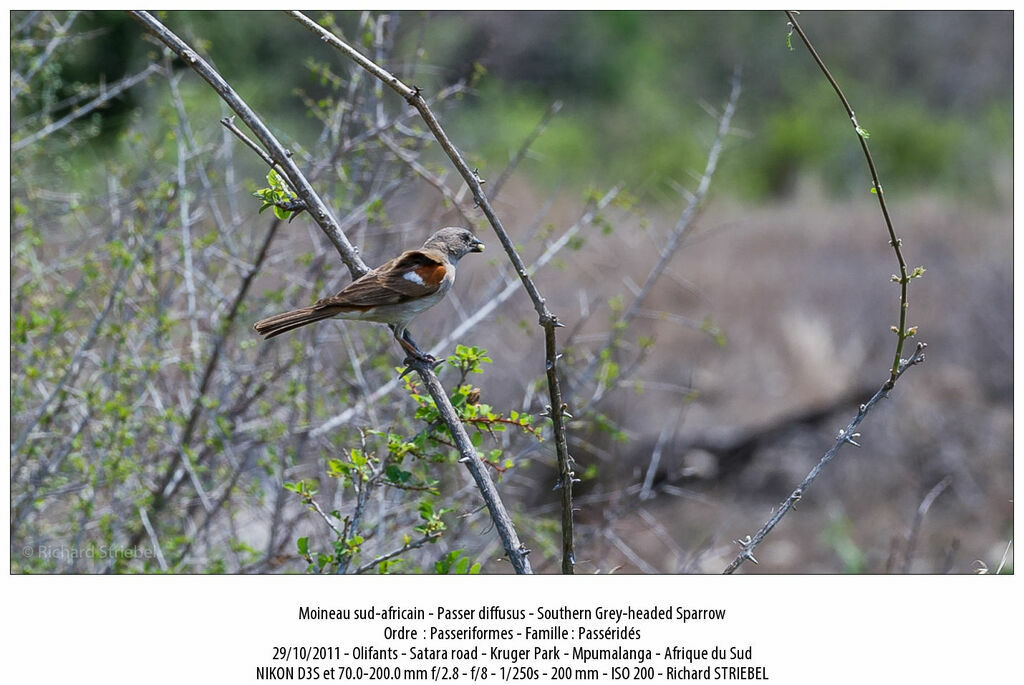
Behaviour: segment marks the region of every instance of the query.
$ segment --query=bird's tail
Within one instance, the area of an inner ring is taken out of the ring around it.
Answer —
[[[255,323],[253,327],[260,334],[269,339],[286,332],[302,326],[335,316],[339,312],[335,309],[317,309],[313,307],[308,307],[291,311],[266,318]]]

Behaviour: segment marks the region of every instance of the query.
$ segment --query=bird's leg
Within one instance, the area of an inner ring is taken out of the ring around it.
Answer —
[[[409,333],[407,329],[403,329],[400,336],[397,330],[395,332],[395,338],[410,356],[406,361],[406,365],[412,360],[422,361],[434,366],[440,363],[432,356],[421,351]]]

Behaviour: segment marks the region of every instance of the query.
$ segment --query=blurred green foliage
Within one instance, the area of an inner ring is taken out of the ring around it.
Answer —
[[[444,118],[450,133],[485,175],[496,175],[555,98],[566,104],[534,146],[524,172],[539,184],[574,185],[623,181],[658,198],[667,181],[684,183],[701,168],[715,122],[703,109],[721,106],[734,66],[743,67],[744,92],[735,124],[745,135],[732,138],[716,191],[755,201],[787,194],[805,176],[817,176],[831,193],[855,193],[870,188],[848,121],[801,44],[787,51],[785,16],[771,12],[409,12],[392,14],[393,59],[388,66],[427,93],[464,78],[477,90]],[[1012,32],[1007,12],[822,13],[805,14],[805,28],[851,99],[862,125],[871,132],[883,182],[892,188],[958,191],[986,203],[994,198],[993,174],[1008,172],[1011,129]],[[171,12],[163,15],[169,26],[202,50],[252,106],[307,145],[316,126],[304,104],[322,97],[330,86],[304,65],[310,60],[334,66],[335,73],[347,74],[337,55],[280,12]],[[99,32],[102,38],[81,40],[61,58],[62,89],[70,92],[78,82],[114,79],[138,69],[159,53],[129,16],[114,12],[91,12],[78,28]],[[98,142],[111,148],[91,153],[102,157],[120,152],[105,133],[123,126],[133,107],[163,101],[163,93],[136,91],[105,111]],[[214,126],[221,106],[190,73],[180,82],[190,113]],[[346,38],[362,46],[364,37],[353,35],[358,13],[332,14]],[[403,105],[385,95],[388,108]],[[87,166],[76,158],[68,169]]]

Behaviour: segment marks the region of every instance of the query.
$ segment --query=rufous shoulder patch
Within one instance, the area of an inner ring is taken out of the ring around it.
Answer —
[[[446,269],[444,265],[440,264],[427,264],[422,266],[417,267],[414,271],[418,277],[422,280],[423,284],[431,288],[437,288],[446,275]]]

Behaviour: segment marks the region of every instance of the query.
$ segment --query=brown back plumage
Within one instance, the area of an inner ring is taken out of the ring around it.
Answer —
[[[398,257],[365,274],[351,283],[336,295],[320,299],[311,306],[279,314],[256,322],[254,329],[268,339],[299,327],[348,312],[359,311],[368,311],[381,306],[398,305],[431,294],[439,288],[446,272],[444,255],[433,249],[408,250]],[[406,274],[416,271],[419,282],[406,278]]]

